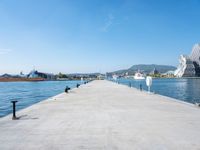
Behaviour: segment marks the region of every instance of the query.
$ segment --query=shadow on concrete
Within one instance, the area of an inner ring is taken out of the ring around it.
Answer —
[[[69,91],[69,94],[73,93],[71,94],[73,94],[77,93],[74,91]]]
[[[40,119],[37,117],[30,117],[27,115],[22,115],[18,117],[18,120],[31,120]]]

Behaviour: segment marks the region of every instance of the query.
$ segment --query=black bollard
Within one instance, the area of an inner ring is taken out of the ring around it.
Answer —
[[[79,88],[80,84],[77,84],[76,87]]]
[[[13,115],[12,120],[17,120],[18,118],[16,116],[16,103],[19,101],[11,101],[11,102],[13,105]]]
[[[142,91],[142,84],[140,84],[140,91]]]
[[[129,86],[131,89],[131,82],[129,82]]]
[[[65,91],[67,94],[70,89],[68,86],[67,86],[66,86]]]
[[[196,102],[195,105],[199,107],[200,107],[200,103]]]

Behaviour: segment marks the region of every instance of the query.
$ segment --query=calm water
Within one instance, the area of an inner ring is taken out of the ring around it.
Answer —
[[[56,95],[64,91],[65,87],[68,86],[71,88],[73,88],[75,87],[77,83],[81,83],[81,81],[44,81],[42,82],[0,82],[0,117],[4,116],[12,112],[12,106],[10,102],[12,100],[18,100],[17,106],[17,110],[27,107],[35,103],[39,102],[48,98]]]
[[[153,83],[151,89],[151,91],[156,93],[162,95],[174,98],[191,103],[196,103],[196,102],[200,103],[200,79],[188,79],[182,78],[184,79],[153,79]],[[147,88],[145,80],[141,80],[123,79],[119,79],[118,82],[122,84],[129,86],[131,82],[131,86],[132,86],[139,89],[140,88],[140,84],[142,84],[142,88],[145,90],[147,90]]]
[[[17,106],[17,110],[24,108],[48,98],[56,95],[64,91],[65,87],[68,86],[72,88],[74,88],[75,87],[77,83],[81,83],[81,81],[48,81],[46,82],[0,82],[0,117],[4,116],[12,112],[12,106],[10,102],[12,100],[18,100]],[[150,90],[156,93],[181,100],[192,103],[200,102],[200,79],[153,79],[153,84]],[[141,83],[142,85],[143,90],[147,90],[147,86],[146,85],[145,80],[119,79],[118,82],[125,85],[129,86],[130,84],[134,87],[139,89],[140,85]]]

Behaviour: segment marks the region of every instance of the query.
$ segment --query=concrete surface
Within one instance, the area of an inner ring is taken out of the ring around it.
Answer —
[[[0,150],[33,150],[49,150],[53,149],[76,150],[139,150],[191,150],[200,149],[200,109],[192,105],[175,101],[173,99],[157,95],[149,94],[121,85],[107,81],[94,81],[77,89],[74,89],[68,94],[63,93],[55,97],[36,104],[21,111],[17,112],[17,116],[21,116],[20,120],[11,121],[11,115],[0,119]]]

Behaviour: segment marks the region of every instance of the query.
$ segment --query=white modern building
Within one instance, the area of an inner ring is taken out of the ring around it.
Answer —
[[[200,44],[195,44],[193,47],[192,52],[190,56],[190,57],[193,61],[199,65],[200,65]]]
[[[195,77],[200,76],[200,44],[195,44],[192,50],[192,52],[190,56],[185,55],[181,55],[179,59],[179,65],[177,69],[174,74],[175,76],[180,77]]]

